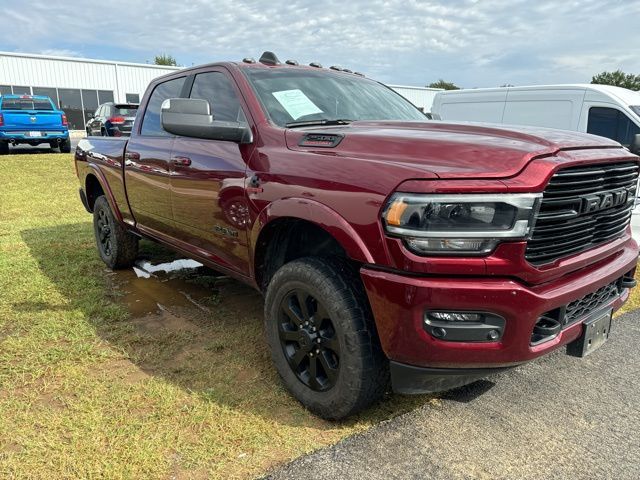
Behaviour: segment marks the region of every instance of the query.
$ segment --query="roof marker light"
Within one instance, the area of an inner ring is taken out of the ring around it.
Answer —
[[[323,68],[321,64],[317,62],[311,62],[309,65],[309,66],[317,68]]]
[[[281,63],[277,56],[276,57],[275,53],[269,51],[265,51],[261,56],[259,60],[260,63],[267,65],[278,65]]]
[[[245,63],[251,64],[256,63],[255,59],[251,57],[246,57],[241,60]]]
[[[296,66],[300,64],[295,60],[286,60],[286,62],[285,63],[289,65]]]
[[[335,66],[330,66],[329,68],[336,71],[342,71],[343,69],[339,66],[333,65]]]

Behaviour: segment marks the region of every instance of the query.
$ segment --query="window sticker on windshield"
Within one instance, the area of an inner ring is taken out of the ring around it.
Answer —
[[[292,118],[296,120],[307,115],[322,113],[322,110],[317,107],[301,90],[297,89],[289,90],[274,92],[272,94]]]

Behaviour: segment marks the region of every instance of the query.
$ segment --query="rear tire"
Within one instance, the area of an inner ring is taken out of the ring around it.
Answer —
[[[366,295],[357,271],[344,260],[308,257],[287,263],[276,272],[267,289],[265,304],[265,321],[266,333],[275,366],[289,392],[309,410],[324,419],[337,420],[355,414],[380,399],[389,385],[389,364],[381,348]]]
[[[59,146],[59,151],[62,153],[70,153],[71,151],[71,143],[69,138],[67,138],[67,139],[60,143]]]
[[[101,258],[108,267],[112,269],[119,269],[131,267],[135,260],[138,250],[138,245],[139,241],[137,237],[125,229],[114,217],[106,197],[103,195],[97,198],[94,205],[93,214],[94,232],[98,250]]]
[[[9,153],[9,146],[8,142],[6,142],[0,141],[0,155],[5,155]]]

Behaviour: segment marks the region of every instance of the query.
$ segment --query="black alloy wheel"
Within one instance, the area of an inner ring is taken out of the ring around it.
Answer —
[[[107,257],[111,257],[113,253],[112,246],[113,227],[111,223],[110,219],[105,210],[102,209],[97,212],[96,225],[96,233],[98,238],[98,244],[102,254]]]
[[[112,212],[108,202],[105,196],[101,195],[95,201],[93,208],[93,224],[97,247],[101,258],[109,268],[116,269],[123,268],[127,268],[133,265],[138,251],[138,238],[130,232],[126,230],[124,225],[118,223]]]
[[[280,314],[278,326],[278,331],[281,345],[285,356],[292,370],[300,381],[315,391],[325,391],[331,389],[335,384],[339,375],[340,363],[340,347],[334,324],[323,304],[304,288],[296,288],[285,295],[280,304]]]

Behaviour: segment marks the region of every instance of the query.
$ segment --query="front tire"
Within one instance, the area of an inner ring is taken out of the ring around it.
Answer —
[[[93,214],[94,232],[99,253],[101,258],[108,267],[112,269],[119,269],[131,267],[135,260],[138,250],[138,245],[139,241],[137,237],[125,229],[114,217],[106,197],[103,195],[96,199],[94,206]]]
[[[266,333],[275,366],[285,385],[294,397],[313,413],[325,419],[336,420],[355,414],[381,398],[389,384],[389,366],[381,348],[364,289],[357,271],[344,260],[308,257],[287,263],[276,272],[267,289],[265,304]]]
[[[0,155],[5,155],[9,153],[9,146],[8,142],[0,141]]]

